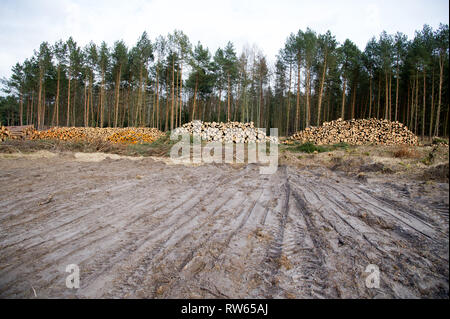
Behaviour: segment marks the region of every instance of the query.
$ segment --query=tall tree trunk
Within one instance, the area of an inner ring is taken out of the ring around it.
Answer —
[[[222,90],[223,89],[219,88],[218,104],[218,120],[216,121],[220,122],[220,118],[221,104],[221,94]]]
[[[214,96],[212,93],[210,96],[209,94],[208,101],[208,121],[212,122],[213,120],[213,102]]]
[[[399,89],[399,71],[397,66],[396,86],[396,95],[395,112],[395,116],[394,120],[397,121],[398,119],[398,105]]]
[[[296,114],[294,127],[295,131],[298,131],[299,129],[300,117],[300,86],[301,66],[301,59],[299,55],[298,60],[297,80],[297,91],[296,110]]]
[[[105,70],[102,70],[102,74],[101,77],[102,77],[100,97],[100,125],[101,129],[103,127],[104,119],[104,102],[105,96],[104,92],[105,74]]]
[[[89,127],[90,108],[91,98],[89,89],[87,89],[87,109],[86,122],[87,127]]]
[[[30,99],[28,95],[27,99],[27,103],[26,118],[26,124],[28,125],[30,124],[29,120],[30,104]]]
[[[407,95],[407,105],[406,114],[404,113],[403,119],[403,123],[407,123],[406,124],[409,128],[409,124],[410,108],[410,81],[408,82]]]
[[[432,83],[431,101],[431,112],[430,116],[429,133],[429,137],[431,141],[432,136],[433,126],[434,108],[434,77],[435,71],[433,66],[432,79],[431,77]]]
[[[90,76],[89,85],[90,103],[89,110],[90,108],[91,120],[89,124],[90,125],[94,125],[94,103],[93,86],[93,71],[91,71]]]
[[[248,119],[248,110],[247,103],[246,90],[246,86],[244,86],[242,92],[242,107],[241,122],[246,122],[246,116]],[[281,129],[281,123],[280,125],[280,131]],[[281,115],[281,110],[280,113]]]
[[[236,121],[237,117],[238,105],[239,107],[241,97],[240,96],[241,92],[240,94],[241,89],[241,85],[238,86],[237,98],[235,102],[233,116],[233,121]]]
[[[147,77],[143,78],[142,100],[142,105],[140,115],[140,120],[139,122],[140,126],[144,126],[146,121],[146,113],[148,113],[147,102],[146,103],[147,93],[146,95],[147,91],[146,89],[147,87]]]
[[[356,84],[353,84],[352,93],[352,98],[351,115],[351,119],[354,119],[355,117],[355,112],[356,96]]]
[[[240,84],[240,88],[239,103],[241,112],[240,115],[240,120],[241,122],[245,122],[245,94],[246,88],[243,82]]]
[[[228,97],[227,108],[227,121],[230,121],[231,109],[231,103],[230,94],[231,96],[230,87],[230,74],[228,71],[228,88],[227,93]],[[195,104],[195,101],[194,102]]]
[[[263,94],[262,77],[261,73],[260,75],[260,112],[258,120],[258,127],[261,127],[260,124],[263,123],[263,115],[264,107],[263,102],[264,104]]]
[[[156,75],[156,95],[157,93],[156,100],[156,127],[159,129],[161,129],[160,120],[159,99],[159,73],[158,68],[157,66]]]
[[[104,85],[105,77],[105,73],[103,69],[101,75],[100,95],[100,99],[99,118],[99,126],[102,128],[104,124],[104,117],[105,93]]]
[[[388,76],[386,71],[385,73],[385,114],[384,119],[388,119],[388,115],[389,101],[389,97],[388,80]]]
[[[323,68],[321,81],[320,85],[318,101],[317,122],[317,126],[320,126],[320,120],[321,110],[322,100],[324,85],[325,78],[327,65],[327,54],[325,51],[324,63]]]
[[[195,117],[196,103],[197,90],[198,84],[198,74],[197,72],[196,79],[194,92],[193,105],[192,117],[191,120],[193,121]]]
[[[176,82],[176,86],[175,90],[176,94],[175,99],[175,107],[174,105],[175,111],[175,127],[178,127],[178,107],[179,89],[179,67],[178,69]]]
[[[40,70],[39,79],[39,83],[38,100],[37,115],[38,129],[42,128],[41,127],[41,106],[42,90],[43,72],[44,71]]]
[[[115,101],[115,109],[114,116],[115,114],[114,121],[114,127],[117,127],[118,123],[119,107],[120,89],[121,68],[121,65],[119,65],[119,68],[116,77],[116,88]]]
[[[156,101],[156,93],[157,95],[155,88],[154,91],[153,95],[152,108],[152,118],[151,127],[155,128],[156,127],[158,126],[155,123],[155,111],[156,107],[155,109]]]
[[[411,112],[409,116],[409,118],[408,127],[409,127],[412,132],[413,130],[413,124],[415,108],[415,97],[416,85],[416,81],[414,77],[412,79],[411,102]]]
[[[206,113],[207,101],[205,100],[201,101],[203,102],[202,105],[202,121],[206,121]]]
[[[418,100],[419,92],[419,80],[418,71],[416,71],[416,87],[415,108],[414,121],[415,119],[414,130],[415,134],[418,134],[418,110],[419,104],[418,105],[419,98]]]
[[[163,116],[162,111],[162,107],[159,106],[159,102],[158,99],[163,95],[162,91],[163,87],[160,83],[159,87],[159,91],[158,96],[156,103],[157,103],[157,107],[159,115],[159,129],[162,130],[162,122]]]
[[[30,115],[30,120],[31,124],[35,125],[34,124],[33,114],[34,104],[34,90],[33,88],[31,99]]]
[[[22,89],[21,87],[19,95],[20,94],[19,111],[19,121],[21,127],[23,124],[23,96]]]
[[[393,73],[389,72],[389,106],[388,119],[391,120],[392,114],[392,74]]]
[[[43,90],[42,103],[41,120],[41,129],[45,124],[45,117],[46,103],[45,105],[46,98],[45,85],[43,85]]]
[[[371,118],[372,114],[372,76],[370,76],[369,79],[369,111],[368,118]]]
[[[121,127],[124,127],[125,125],[125,117],[129,118],[129,101],[130,91],[130,87],[127,88],[129,89],[125,89],[126,96],[125,97],[125,101],[123,107],[124,111],[123,112],[122,118]],[[127,122],[127,126],[130,126],[129,123],[130,122]]]
[[[171,112],[170,125],[170,129],[173,130],[174,126],[174,80],[175,82],[174,75],[174,56],[172,59],[172,77],[171,94]]]
[[[286,129],[285,136],[288,136],[289,134],[289,130],[290,114],[291,96],[290,98],[291,92],[292,70],[292,66],[290,63],[289,67],[290,71],[289,80],[288,99],[286,115]]]
[[[99,121],[101,110],[101,92],[99,97],[98,95],[97,101],[97,105],[96,120],[96,127],[99,127],[100,123],[99,125]]]
[[[142,104],[142,96],[143,76],[143,66],[141,66],[139,72],[139,81],[138,94],[138,98],[135,113],[134,126],[138,126],[139,124],[139,116],[141,112]]]
[[[411,101],[411,110],[409,127],[411,131],[414,131],[414,122],[415,104],[415,100],[416,84],[416,80],[414,76],[412,78],[412,82]]]
[[[75,118],[76,112],[75,114],[76,109],[76,105],[77,89],[77,81],[75,81],[74,84],[74,94],[73,99],[72,116],[72,126],[75,127],[76,125],[76,116]]]
[[[87,123],[88,115],[87,110],[88,112],[87,107],[87,85],[85,82],[84,89],[84,126],[87,127]]]
[[[165,125],[165,131],[168,131],[169,127],[169,91],[167,85],[167,80],[165,84],[166,96],[166,108]],[[169,70],[167,67],[166,74],[166,79],[169,79]]]
[[[422,117],[422,139],[424,138],[425,132],[425,118],[426,100],[426,72],[424,67],[423,76],[423,100]]]
[[[330,90],[327,86],[327,108],[326,117],[326,121],[329,121],[331,117],[330,112],[331,114],[330,101]]]
[[[342,99],[341,112],[341,117],[344,121],[345,117],[345,107],[346,91],[346,87],[347,81],[345,77],[344,79],[342,95]]]
[[[380,114],[381,104],[380,105],[381,99],[381,73],[378,78],[378,89],[377,96],[378,94],[377,101],[377,113],[376,118],[378,119],[380,118]]]
[[[306,83],[306,127],[309,127],[310,125],[310,115],[311,109],[310,105],[311,83],[310,84],[311,78],[311,73],[310,66],[307,66]]]
[[[439,135],[439,126],[441,107],[442,87],[443,81],[444,61],[442,54],[439,57],[440,76],[439,77],[439,89],[438,104],[436,118],[435,130],[434,135],[437,136]],[[444,130],[444,135],[446,135],[446,130]]]
[[[97,105],[96,120],[96,127],[99,127],[100,126],[99,121],[100,123],[99,117],[100,119],[101,107],[101,92],[99,97],[98,95],[97,101]]]
[[[183,63],[181,63],[180,68],[180,80],[179,97],[179,126],[183,125],[182,124],[182,90],[183,82],[182,77]]]

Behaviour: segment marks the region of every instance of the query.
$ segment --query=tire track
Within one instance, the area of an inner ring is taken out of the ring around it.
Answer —
[[[52,247],[52,249],[48,249],[48,251],[52,251],[53,254],[57,254],[56,250],[60,249],[66,245],[70,245],[71,240],[67,240],[61,244],[56,247]],[[194,207],[196,205],[201,201],[201,197],[206,193],[210,192],[210,190],[203,193],[198,194],[198,196],[191,199],[194,203],[190,208]],[[116,232],[110,232],[102,239],[105,240],[112,237],[118,236]],[[66,257],[64,256],[70,255],[74,256],[78,251],[77,249],[62,257],[54,261],[58,262]],[[178,205],[167,213],[171,213],[180,207],[185,204],[187,204],[182,201]],[[125,225],[125,229],[129,227],[133,223],[143,217],[138,217]],[[228,183],[224,182],[222,178],[227,178],[224,173],[223,177],[218,179],[217,184],[222,183],[225,185]],[[37,270],[38,272],[51,267],[51,265],[46,265]],[[50,286],[53,282],[53,280],[48,280]],[[119,214],[116,214],[116,219],[120,218]],[[228,182],[232,181],[232,178],[228,178]],[[102,229],[98,229],[90,233],[93,233],[97,231]],[[87,245],[82,247],[85,248],[91,245]],[[159,209],[155,209],[153,213],[157,211]],[[111,221],[111,224],[114,224],[114,221]],[[168,227],[168,225],[165,225],[164,228]],[[45,253],[40,256],[40,257],[45,255]],[[83,262],[81,260],[80,264]],[[96,241],[91,242],[95,243]]]

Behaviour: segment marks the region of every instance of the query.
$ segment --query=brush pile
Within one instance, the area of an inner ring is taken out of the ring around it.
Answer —
[[[396,121],[392,122],[388,120],[368,119],[360,119],[347,121],[339,119],[337,120],[323,123],[321,127],[311,127],[296,133],[290,137],[290,141],[297,141],[302,143],[311,142],[317,145],[331,145],[344,142],[353,145],[418,145],[418,137],[410,131],[401,123]]]
[[[108,128],[76,127],[55,127],[45,131],[35,131],[31,138],[32,139],[55,139],[67,141],[85,141],[89,142],[97,140],[108,141],[113,143],[130,144],[152,143],[162,136],[164,135],[164,133],[154,128]]]
[[[239,143],[255,143],[268,142],[279,143],[277,136],[267,136],[265,132],[255,127],[253,122],[248,123],[234,122],[229,122],[225,123],[221,122],[211,122],[194,121],[184,124],[180,127],[175,129],[173,133],[180,134],[186,133],[199,135],[203,141],[212,142]]]

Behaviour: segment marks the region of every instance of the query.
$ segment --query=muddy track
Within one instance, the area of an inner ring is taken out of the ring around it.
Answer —
[[[89,298],[407,298],[448,298],[448,208],[448,184],[434,184],[430,192],[427,185],[390,179],[362,181],[324,168],[300,169],[282,165],[274,175],[260,175],[257,165],[238,167],[223,165],[206,165],[194,167],[168,165],[148,158],[137,161],[107,159],[100,162],[79,162],[69,153],[52,158],[36,158],[0,159],[0,298],[34,298],[34,290],[38,297]],[[81,288],[76,290],[65,288],[66,268],[70,263],[80,266]],[[366,288],[365,269],[371,263],[380,268],[380,288]]]

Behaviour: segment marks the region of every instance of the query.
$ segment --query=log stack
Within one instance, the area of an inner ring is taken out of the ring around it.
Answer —
[[[155,128],[128,128],[124,129],[120,129],[116,132],[111,135],[107,138],[110,142],[117,143],[124,143],[128,144],[129,143],[133,144],[152,143],[162,136],[164,135],[164,133]]]
[[[97,140],[108,141],[114,143],[130,144],[151,143],[164,135],[164,133],[154,128],[103,128],[81,127],[55,127],[45,131],[35,131],[31,138],[32,139],[55,139],[67,141],[84,141],[91,142]]]
[[[416,135],[409,131],[407,127],[398,121],[392,122],[388,120],[368,119],[356,119],[347,121],[340,119],[324,123],[319,127],[311,127],[296,133],[290,137],[290,141],[297,141],[302,143],[311,142],[317,145],[330,145],[340,143],[347,143],[351,145],[418,145],[418,139]]]
[[[73,141],[88,140],[87,136],[84,132],[88,130],[88,128],[70,127],[54,127],[47,130],[41,131],[36,131],[34,135],[30,138],[34,140],[41,139],[56,139],[66,141]]]
[[[0,128],[0,142],[4,141],[5,140],[10,136],[10,132],[9,131],[6,127],[2,126]]]
[[[186,133],[199,135],[203,141],[212,142],[239,143],[254,143],[269,142],[278,143],[278,137],[274,136],[267,136],[264,131],[255,127],[253,122],[246,123],[236,122],[211,122],[193,121],[185,124],[174,130],[174,134],[182,134]]]
[[[34,134],[35,130],[33,125],[26,125],[24,126],[12,126],[2,127],[2,131],[5,137],[12,139],[27,139],[31,137]]]

